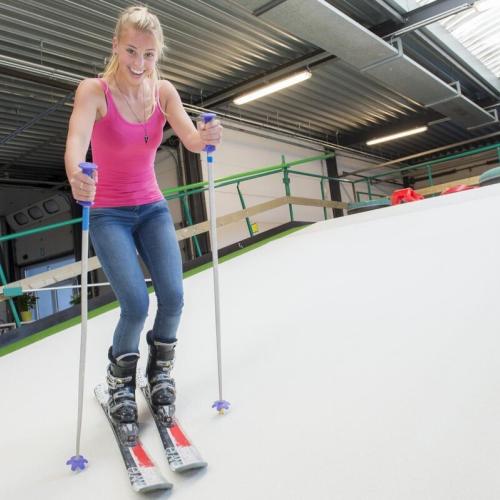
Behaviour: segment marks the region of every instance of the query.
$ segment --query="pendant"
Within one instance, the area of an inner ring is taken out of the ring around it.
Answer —
[[[145,134],[144,139],[145,143],[147,144],[149,139],[150,138],[146,135]]]

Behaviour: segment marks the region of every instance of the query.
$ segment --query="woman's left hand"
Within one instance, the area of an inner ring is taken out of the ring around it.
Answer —
[[[219,120],[215,119],[205,123],[202,121],[197,121],[197,126],[199,134],[204,146],[208,145],[212,145],[216,146],[221,143],[222,132],[223,128]]]

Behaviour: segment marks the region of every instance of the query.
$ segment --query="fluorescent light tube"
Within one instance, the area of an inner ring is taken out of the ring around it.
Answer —
[[[288,87],[300,82],[304,81],[310,78],[312,74],[309,70],[305,70],[300,72],[255,90],[242,95],[234,99],[234,103],[238,105],[244,104]]]
[[[424,132],[429,128],[426,126],[420,127],[404,131],[394,134],[374,139],[367,141],[365,144],[369,146],[393,140],[412,135]]]

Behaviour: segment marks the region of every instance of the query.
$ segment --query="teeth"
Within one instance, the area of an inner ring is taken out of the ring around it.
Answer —
[[[132,69],[131,70],[132,72],[137,75],[140,75],[144,72],[142,71],[136,71]]]

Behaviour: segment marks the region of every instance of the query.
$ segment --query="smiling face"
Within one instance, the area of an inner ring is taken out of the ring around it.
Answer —
[[[129,85],[134,86],[139,86],[144,78],[151,76],[158,58],[157,43],[154,34],[149,32],[139,31],[132,27],[128,26],[121,31],[119,39],[113,38],[113,52],[116,53],[118,64],[116,75],[120,81]]]

